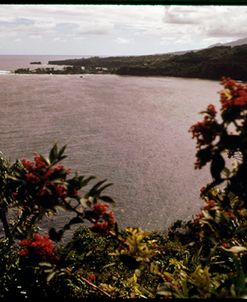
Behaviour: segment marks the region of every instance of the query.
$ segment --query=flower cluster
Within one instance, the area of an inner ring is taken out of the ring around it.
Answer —
[[[220,134],[221,130],[220,126],[217,122],[215,118],[217,112],[213,104],[209,104],[206,111],[201,112],[205,114],[203,121],[200,121],[193,125],[191,127],[188,131],[192,133],[192,138],[197,140],[197,150],[198,148],[197,157],[197,161],[195,164],[195,168],[199,168],[199,169],[212,159],[214,153],[214,149],[216,137]]]
[[[93,207],[94,220],[95,220],[94,224],[92,225],[91,230],[95,232],[106,233],[110,231],[113,227],[115,224],[115,219],[112,211],[108,211],[109,206],[107,204],[101,203],[96,203]]]
[[[87,278],[86,278],[89,282],[94,283],[96,282],[96,275],[95,274],[91,272],[92,273],[88,273]]]
[[[52,165],[44,158],[40,154],[35,154],[34,161],[31,161],[23,159],[21,162],[24,169],[22,177],[24,180],[24,182],[13,195],[13,198],[17,200],[25,200],[28,204],[28,206],[32,206],[37,205],[45,208],[49,208],[56,204],[61,200],[65,199],[67,195],[66,177],[70,172],[70,170],[66,170],[63,165]]]
[[[27,256],[38,261],[45,261],[54,262],[58,259],[57,258],[55,254],[55,246],[53,242],[49,237],[45,235],[41,235],[35,232],[32,239],[26,239],[19,241],[19,245],[21,248],[19,252],[20,257],[21,256]]]
[[[55,178],[58,176],[63,179],[70,173],[70,169],[65,170],[63,165],[62,164],[56,165],[54,166],[49,164],[45,158],[44,158],[39,154],[35,153],[34,160],[33,162],[25,159],[21,160],[21,162],[27,173],[24,175],[28,178],[29,177],[33,178],[38,181],[39,180],[51,180]]]
[[[222,85],[224,86],[224,90],[220,92],[222,108],[220,109],[223,111],[232,107],[238,107],[241,109],[247,109],[247,84],[239,83],[229,78],[223,78],[222,81]]]
[[[212,117],[212,118],[215,117],[217,112],[215,106],[213,104],[209,104],[207,108],[207,111],[208,115]]]
[[[206,210],[210,210],[215,207],[217,203],[216,202],[216,201],[211,199],[207,201],[206,200],[206,204],[203,209]]]
[[[198,147],[200,147],[203,145],[207,145],[212,143],[216,137],[218,132],[217,129],[217,125],[214,120],[209,119],[208,116],[205,116],[204,120],[195,124],[190,128],[190,132],[192,132],[192,138],[196,138]]]
[[[209,162],[214,160],[216,162],[215,158],[219,159],[221,156],[221,162],[223,162],[221,153],[226,150],[229,156],[233,156],[236,151],[246,150],[245,142],[242,138],[242,134],[246,135],[246,131],[247,121],[246,117],[247,103],[247,84],[237,82],[229,78],[223,78],[221,83],[225,88],[220,92],[221,114],[222,122],[218,122],[216,119],[217,112],[213,104],[209,104],[206,110],[202,112],[204,115],[204,119],[191,126],[189,130],[192,134],[192,139],[196,138],[198,152],[196,153],[197,160],[195,164],[195,168],[201,168]],[[214,163],[214,167],[218,166]]]

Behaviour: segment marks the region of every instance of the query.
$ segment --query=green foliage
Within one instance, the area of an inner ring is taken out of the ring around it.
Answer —
[[[196,51],[141,56],[130,56],[108,57],[104,58],[96,57],[57,61],[49,61],[50,64],[60,65],[85,66],[88,73],[97,73],[96,67],[108,68],[107,73],[117,73],[123,75],[154,76],[167,76],[201,78],[215,79],[218,80],[224,75],[241,80],[246,80],[247,68],[246,54],[247,50],[246,45],[232,47],[228,46],[218,46]]]
[[[57,231],[53,228],[50,231],[50,236],[56,241],[60,241],[65,231],[69,229],[71,225],[82,222],[86,219],[95,224],[94,206],[101,198],[101,194],[110,184],[105,180],[97,182],[89,191],[81,195],[81,190],[86,186],[96,177],[92,176],[86,177],[75,173],[73,177],[69,177],[71,171],[63,166],[60,162],[66,158],[65,152],[66,146],[59,149],[56,143],[49,152],[49,157],[47,158],[40,154],[35,154],[34,161],[24,160],[18,161],[12,165],[3,158],[0,163],[1,167],[0,184],[2,188],[2,194],[0,211],[2,214],[2,221],[4,225],[6,236],[12,240],[19,237],[19,239],[29,237],[36,231],[38,223],[42,220],[45,215],[56,215],[57,209],[61,208],[76,214],[61,230]],[[8,224],[7,217],[8,207],[16,208],[20,213],[12,224]],[[115,224],[112,217],[111,224],[107,219],[103,219],[109,229]],[[114,202],[111,198],[103,195],[102,199],[108,202]]]

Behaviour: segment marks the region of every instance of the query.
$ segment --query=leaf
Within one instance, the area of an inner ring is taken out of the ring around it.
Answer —
[[[226,135],[222,137],[221,142],[225,147],[227,149],[231,150],[236,151],[241,145],[242,138],[240,136],[236,135]]]
[[[102,187],[98,190],[96,192],[94,196],[97,197],[99,197],[102,191],[106,189],[108,187],[113,185],[113,183],[108,183],[110,184],[107,184]]]
[[[197,150],[196,156],[198,159],[201,165],[202,166],[203,166],[208,162],[210,161],[212,156],[212,152],[210,147],[205,147],[207,148],[201,149],[198,151]]]
[[[51,164],[54,163],[55,159],[56,160],[58,156],[58,148],[56,142],[55,144],[50,151],[49,155],[49,159]]]
[[[88,200],[84,198],[80,198],[80,200],[79,201],[81,205],[85,208],[88,206],[87,202]]]
[[[71,225],[79,223],[82,223],[83,221],[83,219],[81,217],[77,216],[73,218],[69,221],[69,223],[67,224]]]
[[[103,201],[110,203],[115,203],[115,202],[111,197],[104,195],[105,196],[100,196],[100,199]]]
[[[49,161],[41,154],[38,154],[42,161],[47,165],[49,165]]]
[[[90,196],[94,196],[100,186],[108,180],[106,179],[101,181],[100,181],[93,186],[90,190],[85,196],[85,198],[88,198]]]
[[[230,252],[234,254],[237,254],[242,252],[246,252],[247,250],[247,248],[246,248],[242,246],[234,246],[229,249],[227,249],[223,247],[221,248],[228,252]]]
[[[67,147],[67,145],[64,145],[58,152],[58,158],[65,157],[67,156],[63,155],[65,150]]]
[[[236,231],[236,234],[241,234],[241,232],[244,236],[246,234],[247,230],[247,225],[241,225],[236,229],[235,233]]]
[[[51,269],[52,265],[52,264],[48,262],[41,262],[40,261],[39,266],[44,267],[50,267]]]
[[[234,120],[238,118],[240,114],[241,110],[240,108],[235,106],[235,107],[232,106],[226,110],[223,111],[221,117],[222,115],[222,119],[226,122],[229,123]]]
[[[82,180],[81,178],[80,183],[81,187],[85,186],[92,180],[96,178],[95,176],[90,176],[87,178],[83,180],[84,177],[82,175]]]
[[[49,233],[49,235],[50,239],[56,242],[59,242],[61,239],[63,235],[63,231],[62,230],[58,231],[57,232],[55,228],[51,228],[48,233]]]
[[[220,180],[221,178],[221,173],[223,170],[225,166],[225,161],[221,154],[216,154],[213,158],[211,164],[210,170],[212,177],[216,180]]]
[[[48,275],[46,280],[48,284],[50,282],[52,278],[56,275],[56,272],[54,271]]]

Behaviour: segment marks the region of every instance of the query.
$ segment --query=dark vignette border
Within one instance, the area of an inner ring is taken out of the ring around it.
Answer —
[[[38,4],[47,5],[51,4],[72,5],[230,5],[234,6],[243,5],[247,5],[247,0],[48,0],[44,1],[36,0],[3,0],[0,5],[7,4],[11,5],[18,4]]]

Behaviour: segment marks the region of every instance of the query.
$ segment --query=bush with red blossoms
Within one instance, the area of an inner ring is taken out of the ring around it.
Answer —
[[[33,160],[22,159],[13,164],[0,157],[0,189],[0,216],[4,229],[7,247],[14,250],[18,250],[18,259],[16,263],[17,271],[13,273],[13,280],[19,280],[14,294],[20,297],[34,297],[38,296],[45,297],[49,290],[49,281],[69,274],[70,268],[63,267],[64,261],[60,259],[58,249],[56,244],[61,241],[64,234],[71,226],[82,223],[86,220],[92,224],[91,229],[104,235],[112,231],[110,235],[117,237],[115,232],[116,222],[113,214],[106,203],[114,203],[113,199],[106,195],[102,194],[111,184],[104,180],[97,182],[83,193],[83,189],[96,177],[80,175],[76,172],[73,176],[71,170],[65,168],[61,161],[66,157],[64,154],[65,146],[59,149],[55,143],[47,158],[36,152]],[[47,231],[50,236],[38,234],[39,224],[45,216],[49,217],[56,214],[59,207],[73,214],[72,218],[60,229],[51,228]],[[3,278],[9,285],[8,270],[7,266]],[[9,212],[15,210],[15,216]],[[8,296],[9,289],[5,288]],[[26,290],[21,290],[22,286]]]
[[[210,170],[212,177],[212,182],[201,189],[201,196],[204,200],[205,204],[200,213],[188,224],[190,228],[194,233],[194,241],[200,246],[204,257],[208,261],[216,257],[222,257],[222,248],[226,248],[234,250],[243,249],[247,246],[246,242],[247,206],[247,84],[238,82],[229,78],[223,78],[221,82],[223,89],[220,93],[220,110],[218,114],[214,105],[210,104],[204,112],[204,120],[195,124],[189,130],[197,143],[197,148],[195,168],[201,168],[210,162]],[[243,263],[238,263],[239,267],[247,260],[244,255],[239,261]]]
[[[196,139],[198,152],[196,154],[197,160],[195,166],[197,168],[201,168],[208,163],[211,163],[210,169],[213,181],[207,188],[209,189],[224,182],[228,182],[225,190],[239,196],[246,208],[247,202],[247,116],[247,84],[237,82],[228,78],[223,78],[221,83],[225,87],[220,93],[220,119],[217,119],[216,111],[212,103],[208,106],[207,110],[202,112],[204,115],[204,120],[194,125],[189,129],[192,133],[192,137]],[[231,162],[226,158],[232,158],[237,161],[235,169],[231,167]]]
[[[60,149],[55,144],[49,153],[48,158],[36,153],[33,161],[22,159],[11,166],[11,170],[4,185],[7,191],[8,202],[0,212],[2,214],[1,219],[3,223],[6,237],[13,241],[16,239],[25,239],[30,233],[34,232],[39,222],[43,219],[44,215],[53,215],[57,213],[57,208],[62,208],[75,214],[75,216],[58,231],[54,228],[50,228],[49,235],[53,241],[60,241],[65,231],[69,229],[73,224],[82,223],[86,219],[93,223],[93,228],[107,232],[114,228],[115,222],[112,212],[107,211],[108,206],[98,201],[114,202],[109,196],[102,195],[102,193],[110,184],[106,180],[100,181],[93,185],[86,193],[82,194],[82,188],[95,178],[94,176],[85,177],[76,173],[72,176],[71,169],[66,169],[61,162],[66,157],[64,154],[65,146]],[[12,225],[8,221],[8,209],[10,206],[18,209],[18,215]]]

